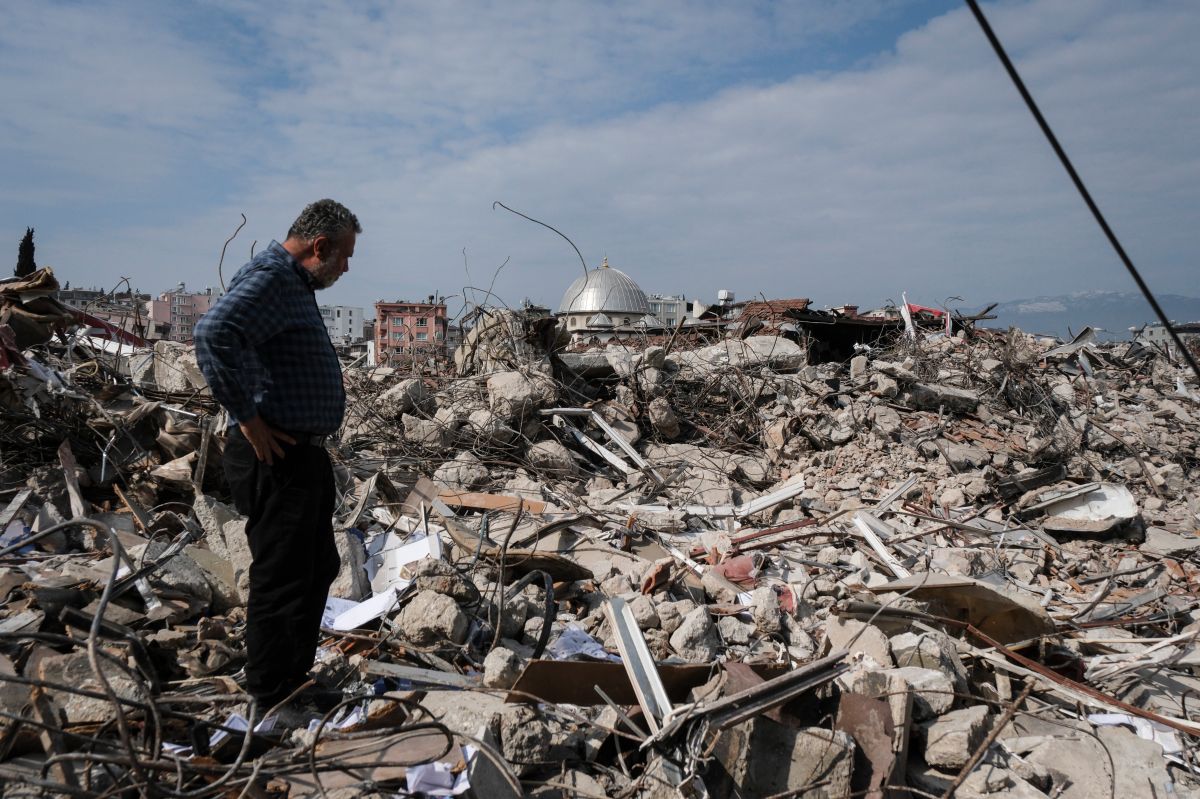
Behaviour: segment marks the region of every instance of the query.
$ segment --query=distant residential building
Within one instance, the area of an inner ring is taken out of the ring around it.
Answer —
[[[548,318],[552,315],[552,311],[548,306],[544,306],[533,302],[530,298],[527,297],[522,300],[520,308],[523,315],[527,318],[533,319],[542,318]]]
[[[56,299],[67,305],[80,309],[88,303],[99,301],[108,294],[105,290],[96,288],[84,289],[77,288],[73,289],[67,288],[58,290],[54,295]],[[149,299],[148,295],[143,299]]]
[[[446,347],[449,352],[452,352],[462,345],[464,334],[463,326],[456,324],[449,324],[447,328]]]
[[[661,321],[666,328],[674,328],[683,319],[685,324],[690,324],[692,320],[698,320],[709,306],[698,300],[689,300],[683,295],[671,295],[652,293],[647,295],[651,314]]]
[[[431,295],[425,302],[395,301],[378,301],[375,305],[376,322],[375,327],[375,360],[377,364],[390,366],[410,364],[432,358],[442,358],[446,356],[448,326],[447,309],[444,301]]]
[[[1166,327],[1159,323],[1145,325],[1142,329],[1130,328],[1135,334],[1134,340],[1139,343],[1152,346],[1160,346],[1173,348],[1173,341]],[[1200,342],[1200,321],[1181,324],[1172,323],[1172,328],[1182,341],[1190,347],[1193,342]]]
[[[170,332],[167,338],[174,341],[191,342],[195,324],[212,306],[221,295],[208,287],[202,292],[188,292],[182,282],[174,289],[160,294],[158,298],[146,302],[146,314],[152,324],[168,324]]]
[[[347,344],[362,340],[364,311],[363,307],[341,306],[318,306],[331,341],[335,344]]]
[[[669,295],[650,293],[647,297],[651,314],[658,318],[667,327],[674,327],[680,319],[687,316],[687,299],[681,295]]]
[[[148,318],[145,306],[151,299],[149,294],[126,290],[112,292],[94,287],[90,288],[62,288],[53,295],[58,301],[99,321],[110,324],[119,329],[140,338],[149,339],[165,338],[169,333],[169,322],[155,322]]]
[[[93,303],[81,309],[94,318],[105,322],[117,328],[140,338],[151,341],[168,338],[171,331],[170,324],[166,322],[159,322],[148,318],[144,307],[139,307],[107,303],[103,304]]]

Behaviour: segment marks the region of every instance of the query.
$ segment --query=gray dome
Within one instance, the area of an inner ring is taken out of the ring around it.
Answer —
[[[619,270],[608,267],[606,260],[604,265],[593,270],[575,280],[564,294],[558,310],[558,314],[575,313],[628,313],[649,314],[650,309],[646,295],[631,278]]]

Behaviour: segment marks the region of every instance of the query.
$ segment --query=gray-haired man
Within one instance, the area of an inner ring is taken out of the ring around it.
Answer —
[[[332,285],[347,269],[361,228],[355,215],[339,203],[326,199],[308,205],[293,224],[284,243],[273,242],[234,275],[227,292],[194,328],[198,362],[218,401],[228,410],[232,420],[223,462],[236,508],[248,517],[247,532],[252,559],[246,633],[248,689],[266,710],[305,682],[313,660],[328,589],[340,566],[331,526],[335,495],[332,468],[323,440],[341,427],[345,404],[341,367],[319,312],[314,292]]]

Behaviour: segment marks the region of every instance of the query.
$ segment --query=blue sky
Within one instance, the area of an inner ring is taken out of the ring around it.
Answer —
[[[187,2],[8,2],[0,42],[0,216],[13,254],[27,224],[37,228],[38,260],[75,285],[113,286],[123,275],[155,294],[178,283],[216,286],[220,246],[246,213],[249,221],[226,255],[226,277],[271,238],[281,237],[306,201],[332,195],[354,209],[364,226],[350,271],[321,301],[361,305],[440,292],[456,307],[490,285],[498,301],[556,303],[581,268],[570,246],[546,230],[491,206],[498,199],[569,234],[593,267],[606,257],[649,290],[711,299],[721,287],[746,296],[808,296],[820,307],[848,302],[869,306],[900,295],[929,304],[957,295],[967,304],[1130,285],[963,5],[931,0],[801,0],[777,2],[349,3],[309,0],[271,9],[250,0]],[[1200,212],[1200,6],[1190,0],[1017,0],[984,4],[991,20],[1129,252],[1157,291],[1194,294]]]

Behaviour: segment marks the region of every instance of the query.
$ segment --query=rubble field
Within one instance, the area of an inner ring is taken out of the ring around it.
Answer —
[[[481,312],[447,374],[423,375],[348,366],[346,424],[331,449],[341,498],[334,526],[343,565],[330,597],[312,681],[335,698],[300,721],[253,706],[240,681],[249,553],[242,519],[229,503],[220,464],[227,419],[211,399],[188,346],[159,342],[151,350],[103,344],[69,325],[69,312],[24,307],[20,295],[0,291],[0,304],[25,326],[0,325],[0,774],[5,796],[334,797],[368,796],[585,797],[1200,797],[1200,650],[1198,453],[1200,400],[1196,379],[1160,351],[1082,337],[1050,345],[1016,330],[924,333],[880,342],[844,363],[810,363],[802,343],[775,335],[622,343],[575,352],[547,348],[546,322],[501,309]]]

